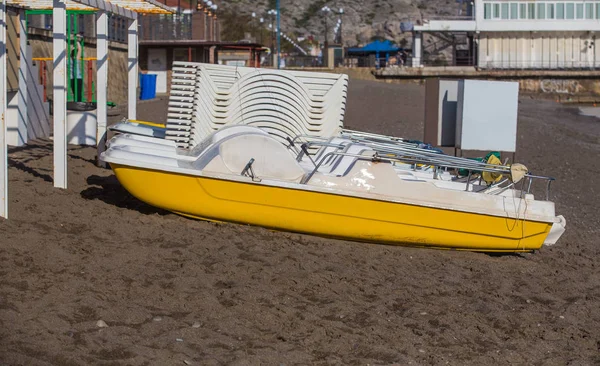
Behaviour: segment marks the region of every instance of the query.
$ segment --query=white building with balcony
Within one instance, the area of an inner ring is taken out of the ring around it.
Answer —
[[[531,69],[576,69],[600,67],[600,51],[596,44],[596,37],[600,30],[600,0],[538,0],[534,1],[520,0],[475,0],[468,5],[468,16],[452,19],[424,20],[422,25],[415,25],[413,29],[413,51],[412,66],[421,67],[423,58],[422,35],[427,32],[436,32],[449,33],[466,32],[472,44],[473,56],[472,64],[480,68]]]

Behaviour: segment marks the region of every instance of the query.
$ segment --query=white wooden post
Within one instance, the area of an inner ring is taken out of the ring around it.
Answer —
[[[66,23],[66,7],[65,0],[53,0],[53,95],[54,133],[53,137],[54,153],[53,159],[54,165],[54,186],[58,188],[67,188],[67,127],[66,95],[67,85],[66,62]]]
[[[107,107],[107,94],[108,72],[108,14],[102,11],[98,11],[96,20],[97,40],[97,79],[96,83],[97,111],[97,150],[98,158],[97,162],[101,167],[106,165],[100,162],[99,158],[101,153],[105,151],[106,147]]]
[[[137,16],[135,19],[128,19],[128,86],[128,119],[133,120],[137,119],[136,109],[137,111],[137,95],[138,73],[138,36],[137,34],[138,28]]]
[[[21,146],[27,143],[27,126],[28,122],[27,99],[27,81],[28,71],[27,44],[27,25],[25,9],[19,9],[19,55],[20,59],[19,63],[18,88],[17,139],[16,146]]]
[[[6,140],[7,128],[6,123],[7,101],[7,88],[6,84],[7,78],[6,36],[7,31],[6,20],[6,7],[5,0],[0,3],[0,196],[1,200],[0,207],[0,216],[4,218],[8,218],[8,191],[7,180],[8,176],[7,165],[7,147]]]

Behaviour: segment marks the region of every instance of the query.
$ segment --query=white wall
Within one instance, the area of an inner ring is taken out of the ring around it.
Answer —
[[[479,35],[479,43],[478,66],[482,68],[539,68],[547,69],[562,68],[588,68],[595,67],[600,68],[600,48],[596,44],[596,40],[593,33],[586,32],[482,32]]]

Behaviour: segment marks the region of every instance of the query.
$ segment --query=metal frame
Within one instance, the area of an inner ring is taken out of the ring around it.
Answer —
[[[99,155],[103,150],[106,140],[107,109],[108,39],[107,13],[112,13],[129,19],[128,44],[128,64],[129,104],[128,113],[130,119],[135,119],[136,111],[138,72],[137,18],[139,13],[172,13],[172,10],[154,0],[115,0],[111,1],[99,0],[3,0],[0,4],[0,200],[0,217],[8,218],[8,201],[7,180],[8,170],[6,137],[7,133],[6,122],[7,101],[6,88],[6,66],[7,62],[6,47],[7,28],[6,19],[6,6],[10,5],[21,9],[20,14],[20,54],[19,105],[19,130],[22,135],[23,144],[27,142],[27,66],[31,58],[27,51],[27,35],[26,10],[31,12],[52,11],[53,17],[53,50],[54,82],[53,86],[54,136],[53,158],[54,170],[54,187],[67,188],[67,115],[66,111],[67,91],[67,42],[66,38],[67,10],[99,11],[97,19],[98,54],[97,58],[98,66],[97,98],[98,102],[97,117],[98,121],[97,138]]]
[[[316,163],[314,168],[311,172],[302,178],[300,184],[306,184],[324,163],[334,156],[345,157],[343,156],[353,157],[359,160],[363,160],[377,162],[386,162],[393,164],[397,162],[404,163],[411,163],[416,165],[418,163],[428,163],[425,161],[421,161],[411,158],[396,156],[383,156],[379,155],[379,151],[373,151],[373,155],[347,153],[347,147],[342,151],[332,151],[326,154]],[[534,179],[547,181],[546,190],[546,200],[549,199],[550,184],[556,179],[550,177],[527,174],[523,178],[521,191],[528,194],[531,192],[531,187]],[[509,179],[505,179],[498,183],[492,185],[481,191],[482,192],[488,191],[488,195],[492,188],[501,188],[493,195],[498,195],[516,184]],[[429,165],[434,166],[433,173],[434,177],[437,174],[438,168],[457,168],[454,162],[447,165],[429,161]],[[470,168],[465,168],[469,170],[469,176],[466,182],[466,191],[468,191],[471,183],[471,172]],[[302,148],[303,152],[306,153],[306,146],[312,143],[303,143]],[[496,171],[495,167],[490,169],[487,163],[488,167],[483,171]],[[508,186],[500,187],[500,185],[509,182]],[[324,146],[322,143],[315,143],[319,145]],[[468,159],[458,158],[459,159],[467,160]]]
[[[480,185],[482,179],[481,172],[498,173],[511,178],[511,166],[491,164],[465,158],[451,156],[421,148],[411,142],[389,136],[367,133],[362,133],[350,130],[344,130],[345,137],[349,139],[349,143],[345,145],[329,142],[309,141],[302,143],[299,152],[295,145],[299,138],[309,138],[320,140],[324,139],[308,135],[299,135],[292,139],[288,139],[289,147],[297,151],[297,161],[301,161],[305,154],[316,168],[306,176],[302,182],[306,183],[323,164],[329,162],[333,156],[353,156],[363,160],[386,161],[392,164],[399,162],[406,164],[411,164],[413,169],[417,170],[417,165],[424,165],[421,171],[431,170],[433,179],[437,179],[440,169],[465,169],[469,171],[466,181],[466,191],[470,191],[468,186],[478,178],[472,179],[473,174],[479,174]],[[522,180],[523,184],[521,190],[526,193],[530,193],[533,180],[543,180],[547,181],[546,190],[546,200],[549,200],[550,187],[555,178],[544,176],[539,176],[527,173]],[[516,185],[510,178],[506,178],[498,182],[490,185],[480,191],[489,194],[499,194]],[[347,152],[349,147],[357,144],[373,150],[373,155],[352,154]],[[311,147],[320,147],[319,151],[313,156],[318,162],[313,159],[308,150]],[[322,147],[335,147],[338,151],[332,151],[323,155]],[[456,182],[465,178],[457,176]],[[527,181],[527,189],[524,188]]]

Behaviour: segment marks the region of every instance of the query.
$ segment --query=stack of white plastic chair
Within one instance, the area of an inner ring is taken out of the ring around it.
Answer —
[[[165,136],[166,139],[175,141],[178,147],[186,148],[190,146],[190,135],[194,121],[195,99],[197,84],[198,63],[175,62],[173,66],[172,75],[171,86]]]
[[[213,132],[225,126],[244,124],[261,128],[285,144],[299,135],[309,135],[328,139],[340,135],[343,125],[347,95],[348,77],[342,74],[321,73],[250,68],[186,62],[174,62],[172,76],[166,128],[147,126],[138,121],[125,121],[110,127],[111,131],[166,139],[175,143],[177,147],[190,149],[197,145]]]
[[[284,143],[298,135],[309,135],[323,137],[331,137],[339,135],[343,125],[347,92],[348,79],[346,75],[293,71],[262,69],[205,64],[196,64],[198,69],[194,100],[194,118],[189,134],[181,133],[176,137],[192,147],[204,140],[208,135],[226,125],[245,124],[260,127]],[[167,138],[174,139],[173,135],[167,132]]]

